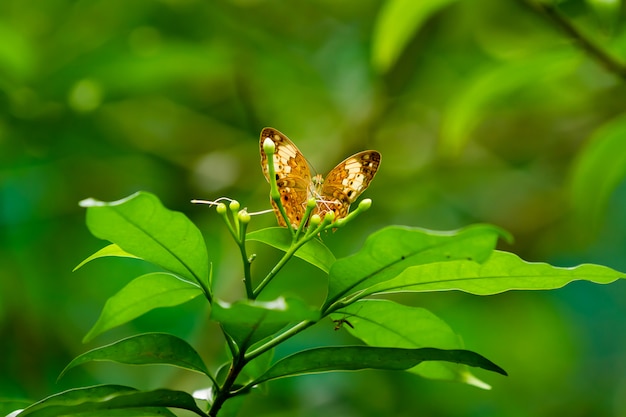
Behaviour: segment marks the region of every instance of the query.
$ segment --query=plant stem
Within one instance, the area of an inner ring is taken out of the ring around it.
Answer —
[[[248,223],[246,222],[241,222],[240,234],[237,241],[242,259],[244,271],[244,283],[246,291],[247,298],[250,299],[254,296],[253,293],[251,271],[251,263],[248,257],[246,247],[246,231]]]
[[[245,365],[246,363],[242,355],[239,355],[234,358],[230,369],[225,381],[224,382],[209,410],[208,415],[211,417],[216,417],[219,411],[225,402],[231,395],[230,391],[234,384],[237,377]]]
[[[248,362],[290,338],[309,327],[317,323],[319,321],[307,321],[309,320],[300,322],[281,334],[255,349],[245,354],[244,358],[246,362]]]
[[[256,299],[258,296],[271,280],[286,264],[296,251],[300,247],[298,246],[292,245],[285,253],[279,261],[261,282],[253,292],[252,299]]]
[[[270,196],[275,205],[278,209],[285,223],[293,236],[296,236],[296,231],[294,229],[282,203],[281,195],[278,189],[276,177],[276,172],[274,164],[274,152],[270,153],[267,153],[268,177],[270,185]]]
[[[588,54],[604,66],[608,70],[623,79],[626,79],[626,65],[610,54],[585,35],[575,26],[568,20],[564,16],[560,14],[556,8],[547,2],[543,2],[530,0],[521,0],[522,3],[533,9],[541,12],[558,28],[571,38]]]
[[[241,241],[243,242],[239,242],[240,251],[242,259],[244,271],[244,282],[246,293],[248,299],[254,299],[254,294],[252,286],[251,268],[251,264],[246,251],[245,245],[245,241]]]

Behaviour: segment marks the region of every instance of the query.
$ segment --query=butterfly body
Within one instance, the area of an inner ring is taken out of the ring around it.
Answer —
[[[368,186],[376,173],[380,164],[381,156],[379,152],[372,150],[360,152],[347,158],[330,171],[325,179],[320,175],[312,176],[307,160],[292,141],[276,129],[270,128],[264,128],[261,133],[260,143],[261,163],[265,177],[269,182],[268,158],[263,148],[263,142],[268,138],[274,142],[275,150],[273,157],[274,169],[276,173],[276,180],[283,207],[292,226],[298,227],[304,216],[306,209],[307,201],[312,198],[317,202],[314,212],[322,217],[328,212],[334,212],[334,220],[345,217],[348,213],[349,207]],[[280,226],[287,226],[275,202],[271,201]]]

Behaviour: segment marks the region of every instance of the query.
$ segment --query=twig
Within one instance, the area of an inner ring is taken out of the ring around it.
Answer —
[[[540,12],[545,16],[557,27],[569,37],[575,41],[584,51],[600,63],[608,70],[621,78],[626,80],[626,65],[613,56],[585,35],[575,26],[561,14],[558,11],[554,6],[545,2],[530,0],[521,0],[522,3],[531,8]]]

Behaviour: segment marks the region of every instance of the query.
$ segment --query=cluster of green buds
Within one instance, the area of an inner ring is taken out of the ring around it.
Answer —
[[[217,203],[216,208],[217,213],[221,215],[236,241],[244,241],[247,227],[251,220],[251,216],[246,209],[240,209],[240,203],[236,200],[230,200],[228,206],[222,202]]]

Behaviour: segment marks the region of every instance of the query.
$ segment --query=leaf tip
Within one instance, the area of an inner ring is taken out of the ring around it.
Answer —
[[[463,383],[485,390],[490,390],[492,389],[491,385],[490,385],[479,379],[470,373],[466,371],[461,377]]]
[[[96,335],[93,330],[93,328],[83,337],[82,342],[84,344],[85,344],[91,341]]]

